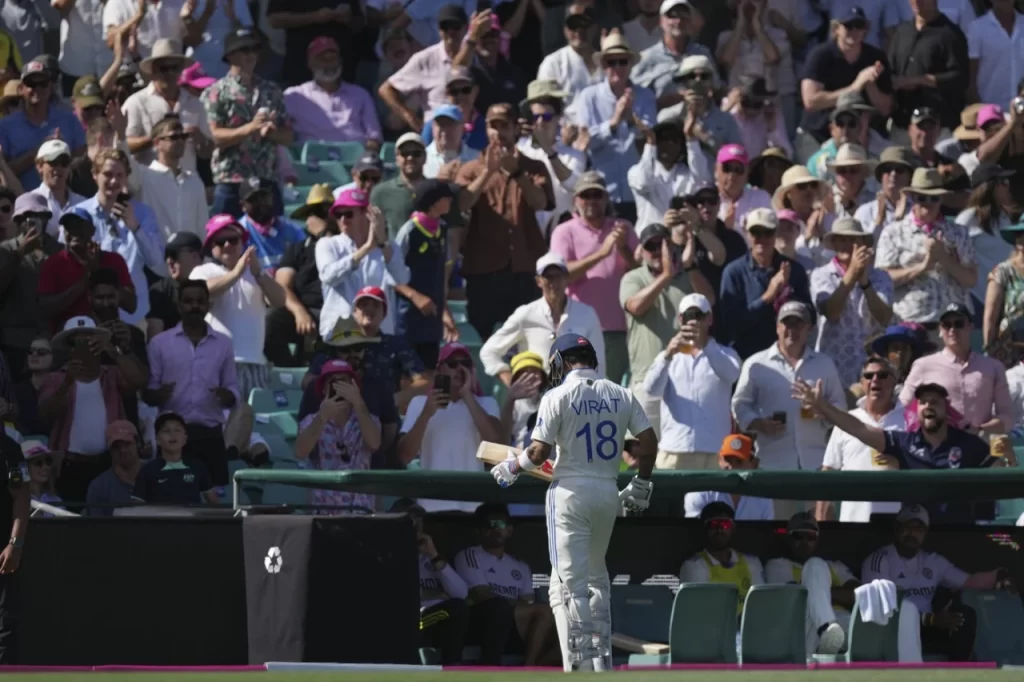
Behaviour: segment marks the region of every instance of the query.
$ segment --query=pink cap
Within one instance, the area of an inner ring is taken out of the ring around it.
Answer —
[[[248,238],[247,232],[233,216],[226,214],[219,214],[212,217],[206,224],[206,236],[204,240],[204,249],[208,249],[215,235],[219,232],[230,227],[235,227],[241,233],[242,243],[245,244]]]
[[[380,287],[374,286],[365,286],[358,291],[353,301],[353,305],[362,299],[367,298],[376,300],[383,304],[385,312],[386,314],[387,306],[387,301],[385,293]]]
[[[745,149],[742,145],[734,144],[727,144],[720,149],[717,156],[717,164],[724,164],[730,162],[741,162],[745,167],[749,165],[749,157]]]
[[[332,38],[325,36],[320,36],[313,40],[307,48],[307,59],[314,57],[325,52],[331,51],[340,52],[337,42]]]
[[[776,210],[776,215],[780,222],[784,220],[796,224],[800,224],[801,221],[798,215],[794,210],[788,209]]]
[[[359,378],[357,373],[353,367],[346,361],[338,359],[332,359],[324,364],[318,377],[315,384],[315,392],[322,396],[329,377],[335,374],[342,374],[351,377],[356,384],[359,385]]]
[[[979,109],[977,116],[977,127],[982,128],[989,123],[996,121],[1004,122],[1005,118],[1002,108],[994,104],[986,104]]]
[[[349,207],[364,208],[368,207],[369,203],[366,193],[359,189],[351,188],[342,191],[334,202],[331,209],[332,214],[339,208]]]
[[[216,80],[205,73],[200,63],[196,62],[183,70],[177,83],[181,86],[186,86],[204,90],[213,84]]]

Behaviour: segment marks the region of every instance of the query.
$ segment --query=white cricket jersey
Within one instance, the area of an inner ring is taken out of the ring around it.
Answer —
[[[911,601],[923,613],[930,613],[932,609],[932,602],[937,586],[941,585],[956,590],[961,589],[969,577],[967,573],[956,567],[946,558],[933,552],[919,551],[913,558],[905,559],[898,554],[894,545],[891,544],[877,550],[866,559],[862,568],[862,582],[867,583],[876,579],[888,579],[904,592],[905,598]]]
[[[556,459],[553,471],[553,479],[576,476],[617,479],[622,451],[627,431],[637,435],[651,427],[640,404],[631,391],[609,380],[601,378],[594,370],[571,370],[560,386],[553,388],[544,395],[540,405],[532,439],[556,446]]]
[[[534,593],[532,573],[528,565],[506,553],[500,558],[486,551],[480,545],[466,549],[456,555],[454,561],[455,570],[470,588],[488,585],[495,595],[511,599],[525,599],[532,600]]]
[[[445,600],[441,593],[452,599],[465,599],[468,594],[468,588],[463,580],[450,564],[446,563],[441,571],[436,570],[431,560],[422,554],[418,556],[419,566],[419,578],[421,593],[421,608],[427,608]]]

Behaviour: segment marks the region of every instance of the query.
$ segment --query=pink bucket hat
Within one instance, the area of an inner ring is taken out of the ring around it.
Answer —
[[[1001,122],[1005,120],[1002,108],[994,104],[986,104],[979,109],[977,116],[977,128],[981,129],[989,123],[998,121]]]
[[[207,75],[200,64],[197,62],[183,70],[177,83],[181,86],[187,86],[199,89],[204,90],[214,83],[217,80]]]
[[[234,227],[238,229],[241,235],[243,245],[247,244],[248,238],[247,231],[243,228],[239,221],[232,216],[227,214],[219,214],[212,217],[206,224],[206,234],[203,245],[204,250],[209,250],[212,246],[213,239],[218,232],[230,227]]]
[[[734,144],[729,144],[722,147],[719,151],[717,157],[717,164],[723,164],[733,162],[741,162],[745,167],[749,167],[749,156],[742,145]]]
[[[334,202],[331,208],[331,214],[334,215],[339,208],[365,208],[369,206],[369,201],[367,195],[364,191],[353,188],[342,191]]]

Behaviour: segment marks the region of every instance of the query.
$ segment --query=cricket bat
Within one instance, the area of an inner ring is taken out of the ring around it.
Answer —
[[[666,654],[670,653],[670,648],[668,644],[650,642],[618,633],[613,633],[611,637],[611,642],[614,647],[632,653],[654,655]]]
[[[499,464],[507,459],[509,450],[513,452],[517,455],[522,452],[520,449],[494,442],[482,441],[479,446],[476,455],[477,459],[491,465]],[[549,459],[540,467],[531,471],[525,471],[523,473],[550,483],[553,479],[553,464]]]

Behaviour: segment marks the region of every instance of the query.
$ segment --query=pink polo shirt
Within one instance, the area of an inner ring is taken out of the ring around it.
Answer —
[[[941,385],[948,390],[950,406],[959,411],[970,424],[977,427],[995,417],[1000,418],[1007,432],[1014,426],[1014,409],[1003,364],[994,358],[971,352],[965,364],[960,362],[947,348],[914,361],[900,395],[900,400],[905,406],[914,400],[914,391],[919,385],[932,383]]]
[[[363,143],[369,139],[382,140],[376,107],[369,93],[361,87],[343,82],[335,92],[327,92],[312,80],[283,91],[287,110],[292,119],[297,141],[322,140],[337,142],[357,141]]]
[[[629,264],[617,249],[613,253],[592,267],[579,279],[569,284],[567,291],[568,295],[593,307],[596,311],[604,331],[626,331],[625,313],[619,303],[619,288],[621,279],[629,269]],[[567,262],[578,261],[599,250],[604,240],[614,229],[614,219],[606,218],[601,230],[595,230],[577,216],[557,226],[551,236],[550,251],[563,257]],[[626,230],[626,242],[631,253],[635,251],[639,240],[630,225]]]

